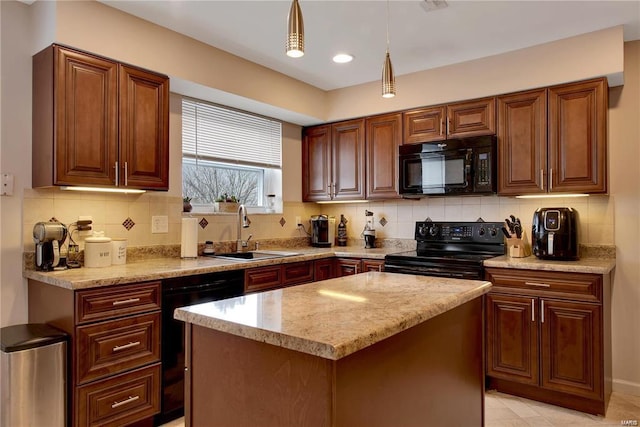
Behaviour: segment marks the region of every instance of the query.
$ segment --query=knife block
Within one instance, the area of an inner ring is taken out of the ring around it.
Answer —
[[[532,250],[525,231],[523,231],[521,238],[506,238],[507,253],[509,257],[516,258],[522,258],[527,257],[532,255]]]

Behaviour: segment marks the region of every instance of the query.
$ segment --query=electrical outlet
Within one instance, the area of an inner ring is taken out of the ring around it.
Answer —
[[[296,224],[298,227],[302,225],[301,218],[300,216],[296,216],[295,218]]]
[[[164,233],[168,233],[168,216],[164,215],[165,216],[152,216],[152,222],[151,233],[154,234]]]
[[[88,225],[83,227],[85,229],[81,230],[78,230],[78,236],[81,237],[88,237],[92,236],[93,232],[93,226],[92,224],[93,220],[91,215],[79,215],[78,217],[78,221],[91,221],[91,224]]]

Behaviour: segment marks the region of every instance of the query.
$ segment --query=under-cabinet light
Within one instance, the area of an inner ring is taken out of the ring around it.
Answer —
[[[61,190],[70,191],[98,192],[118,193],[131,194],[136,194],[145,193],[147,190],[133,189],[116,188],[100,187],[93,187],[71,186],[61,186],[60,188]]]
[[[337,204],[356,203],[367,203],[371,201],[367,200],[341,200],[339,201],[318,201],[315,203],[322,204]]]
[[[588,194],[548,194],[544,195],[523,195],[515,196],[515,198],[527,199],[546,198],[572,198],[587,197],[590,195]]]

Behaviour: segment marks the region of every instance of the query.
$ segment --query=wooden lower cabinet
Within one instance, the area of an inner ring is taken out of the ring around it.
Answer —
[[[333,258],[328,258],[314,261],[314,281],[320,281],[330,279],[336,277],[336,267],[335,258],[331,257]]]
[[[384,260],[374,259],[346,258],[336,258],[336,271],[337,277],[339,277],[356,274],[369,271],[384,271]]]
[[[75,291],[29,279],[29,323],[48,323],[68,333],[72,339],[68,353],[70,378],[70,427],[101,426],[124,426],[141,422],[151,424],[153,416],[160,411],[161,370],[160,339],[161,323],[161,289],[159,281],[104,287]]]
[[[486,297],[486,369],[488,388],[595,414],[604,414],[611,390],[610,285],[609,275],[486,268],[486,278],[494,283],[494,288]]]
[[[270,290],[282,287],[295,285],[312,282],[314,279],[314,262],[303,261],[272,266],[260,267],[247,269],[245,272],[245,293]]]

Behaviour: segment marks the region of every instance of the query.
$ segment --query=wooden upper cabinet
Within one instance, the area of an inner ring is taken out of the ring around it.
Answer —
[[[403,113],[404,129],[403,144],[409,144],[418,143],[441,140],[446,138],[445,126],[446,110],[445,106],[436,106],[408,111]]]
[[[343,122],[306,128],[303,134],[302,152],[303,182],[303,201],[353,200],[364,199],[365,195],[364,181],[365,177],[365,132],[364,119],[357,119]]]
[[[367,190],[366,199],[388,199],[399,198],[398,187],[398,148],[402,142],[402,113],[396,113],[366,118],[366,182]]]
[[[130,66],[120,65],[120,168],[124,175],[119,178],[119,185],[129,186],[152,189],[168,189],[169,172],[168,168],[169,162],[169,80],[164,76]]]
[[[169,142],[168,131],[168,112],[169,80],[166,76],[122,64],[110,59],[58,45],[52,45],[33,56],[33,149],[32,158],[33,188],[57,185],[82,185],[115,186],[161,190],[168,189]]]
[[[337,123],[332,125],[332,167],[333,171],[332,200],[350,200],[365,199],[365,194],[364,182],[365,174],[365,135],[364,119],[358,119]]]
[[[549,88],[549,192],[579,192],[602,193],[607,192],[607,130],[608,88],[605,78],[556,86]]]
[[[303,134],[302,153],[302,167],[303,201],[329,201],[331,196],[330,192],[332,180],[331,175],[331,125],[322,125],[305,129]]]
[[[461,102],[447,105],[447,138],[453,138],[487,135],[492,135],[496,133],[495,97],[486,98]]]
[[[602,193],[607,191],[607,125],[608,93],[605,79],[593,80],[510,94],[498,97],[498,161],[499,167],[498,194],[505,196],[557,192],[588,193]]]
[[[497,98],[498,120],[497,134],[498,138],[498,194],[503,195],[515,195],[547,192],[545,181],[547,166],[547,89],[542,89],[500,96]]]
[[[435,141],[450,138],[456,138],[495,134],[496,130],[495,97],[479,99],[407,111],[403,113],[404,127],[403,143],[408,144]]]

